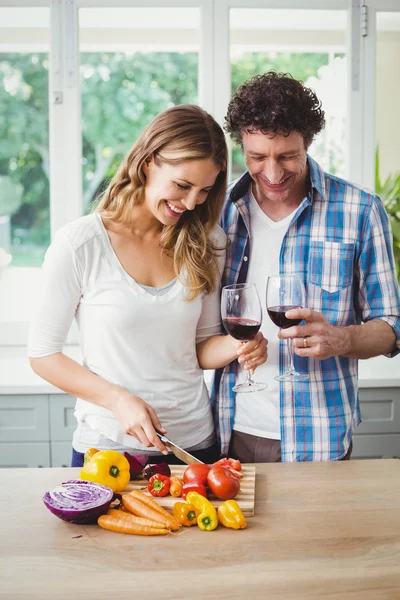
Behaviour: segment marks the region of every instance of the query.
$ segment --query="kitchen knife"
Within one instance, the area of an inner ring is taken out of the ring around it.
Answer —
[[[165,446],[169,448],[175,456],[188,465],[193,464],[205,464],[198,459],[175,444],[165,436],[156,431],[158,436]]]

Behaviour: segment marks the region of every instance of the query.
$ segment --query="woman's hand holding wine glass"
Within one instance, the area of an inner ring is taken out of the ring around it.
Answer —
[[[262,317],[262,310],[260,300],[256,288],[253,284],[235,284],[237,285],[225,286],[222,291],[221,306],[222,319],[225,330],[235,339],[244,343],[255,339],[258,334],[261,325]],[[265,361],[266,357],[266,341],[260,333],[261,338],[260,342],[255,345],[252,353],[248,356],[248,351],[244,346],[242,355],[239,359],[239,362],[252,361],[251,368],[255,367]],[[267,384],[253,381],[250,372],[250,368],[248,368],[246,381],[233,387],[233,391],[248,392],[259,391],[266,388]]]

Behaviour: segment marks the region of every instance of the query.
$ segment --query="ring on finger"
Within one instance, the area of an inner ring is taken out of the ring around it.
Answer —
[[[305,349],[309,348],[307,340],[307,337],[304,337],[303,340],[303,346]]]

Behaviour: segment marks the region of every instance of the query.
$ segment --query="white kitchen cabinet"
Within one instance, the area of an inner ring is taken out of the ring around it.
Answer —
[[[7,395],[5,396],[0,396],[0,442],[26,442],[47,441],[49,438],[49,417],[48,396],[44,395]]]
[[[72,437],[76,424],[74,413],[75,398],[65,394],[14,394],[0,395],[0,467],[58,467],[71,466]],[[400,388],[396,387],[360,388],[360,403],[363,422],[357,427],[353,440],[353,448],[352,459],[383,458],[400,457]]]
[[[76,426],[76,421],[74,414],[76,399],[66,394],[54,394],[49,396],[50,426],[50,439],[53,441],[68,441],[71,443],[73,433]]]
[[[8,442],[6,443],[0,443],[0,468],[17,468],[40,467],[51,467],[49,442]]]
[[[71,462],[72,435],[75,427],[74,408],[76,399],[66,394],[16,395],[11,395],[0,396],[0,467],[31,467],[70,466]]]
[[[51,441],[50,448],[50,458],[52,467],[71,467],[72,445],[71,440],[69,441]]]
[[[373,458],[387,458],[400,457],[400,388],[388,387],[387,388],[365,389],[360,389],[360,403],[362,422],[357,428],[353,441],[353,449],[352,458],[368,459]]]

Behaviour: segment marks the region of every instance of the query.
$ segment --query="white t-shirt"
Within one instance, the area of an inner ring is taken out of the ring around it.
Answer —
[[[191,447],[205,440],[214,431],[208,393],[196,353],[196,343],[221,332],[219,288],[213,295],[199,296],[193,301],[185,300],[186,289],[179,280],[163,295],[152,295],[134,281],[123,268],[113,249],[99,214],[93,214],[79,219],[61,229],[47,252],[42,271],[43,279],[43,294],[36,317],[30,326],[29,357],[41,357],[62,351],[72,321],[75,316],[79,327],[83,365],[93,373],[138,395],[155,409],[170,438],[181,447]],[[124,433],[114,413],[107,409],[78,398],[75,413],[79,423],[73,442],[74,448],[80,452],[94,444],[94,438],[83,439],[85,430],[95,432],[101,440],[111,439],[110,447],[126,447],[148,453],[148,449],[133,437]],[[212,235],[219,248],[225,246],[226,238],[222,228],[216,227]],[[221,272],[224,264],[225,253],[221,251],[220,266]]]
[[[260,297],[262,308],[262,324],[260,329],[268,341],[268,357],[267,362],[256,368],[254,379],[268,384],[268,388],[258,392],[246,393],[236,393],[234,425],[234,430],[257,436],[274,439],[280,439],[279,382],[275,381],[274,377],[279,374],[279,340],[277,336],[278,330],[269,317],[266,308],[266,283],[269,275],[279,275],[279,259],[282,242],[289,226],[295,211],[285,218],[277,222],[270,219],[262,210],[258,204],[251,190],[249,207],[251,234],[251,253],[248,272],[247,282],[255,284]],[[245,381],[246,372],[240,365],[236,382],[241,383]]]

